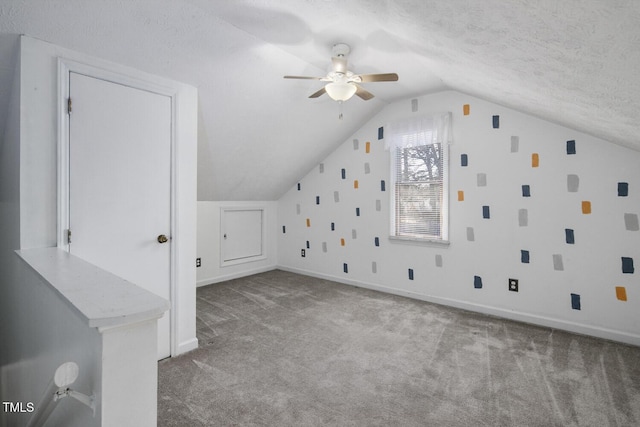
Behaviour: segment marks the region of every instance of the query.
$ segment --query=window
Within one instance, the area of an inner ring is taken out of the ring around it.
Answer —
[[[391,158],[392,203],[391,234],[394,238],[411,240],[447,242],[448,236],[448,146],[450,135],[450,113],[443,115],[414,119],[389,125],[387,144],[390,150]]]

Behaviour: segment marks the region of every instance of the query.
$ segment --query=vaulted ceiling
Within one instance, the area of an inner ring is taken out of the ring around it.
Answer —
[[[640,151],[640,2],[633,0],[483,0],[245,0],[1,0],[0,5],[0,136],[4,122],[16,56],[18,35],[23,33],[52,43],[196,86],[199,92],[198,200],[275,200],[323,158],[389,102],[449,88],[474,95],[602,138]],[[366,102],[356,97],[343,104],[343,120],[338,120],[339,105],[325,96],[313,100],[306,97],[323,86],[314,80],[284,80],[284,74],[324,76],[330,65],[331,47],[339,41],[351,45],[350,68],[357,73],[398,72],[400,81],[364,84],[376,97]]]

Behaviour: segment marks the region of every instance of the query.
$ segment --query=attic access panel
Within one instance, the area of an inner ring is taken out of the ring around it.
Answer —
[[[226,266],[255,261],[265,259],[264,248],[264,210],[260,208],[221,208],[221,231],[220,235],[221,249],[221,266]]]

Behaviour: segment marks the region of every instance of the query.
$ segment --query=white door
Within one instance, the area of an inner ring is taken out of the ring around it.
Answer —
[[[69,227],[71,233],[70,252],[102,268],[170,301],[171,217],[171,97],[76,73],[70,72],[69,89],[72,106],[69,121]],[[170,315],[168,311],[158,322],[158,359],[170,356]],[[164,243],[158,242],[163,234],[170,240]]]

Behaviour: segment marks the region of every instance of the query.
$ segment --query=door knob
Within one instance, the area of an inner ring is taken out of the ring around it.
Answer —
[[[157,241],[160,243],[166,243],[168,240],[167,236],[163,234],[162,234],[157,237]]]

